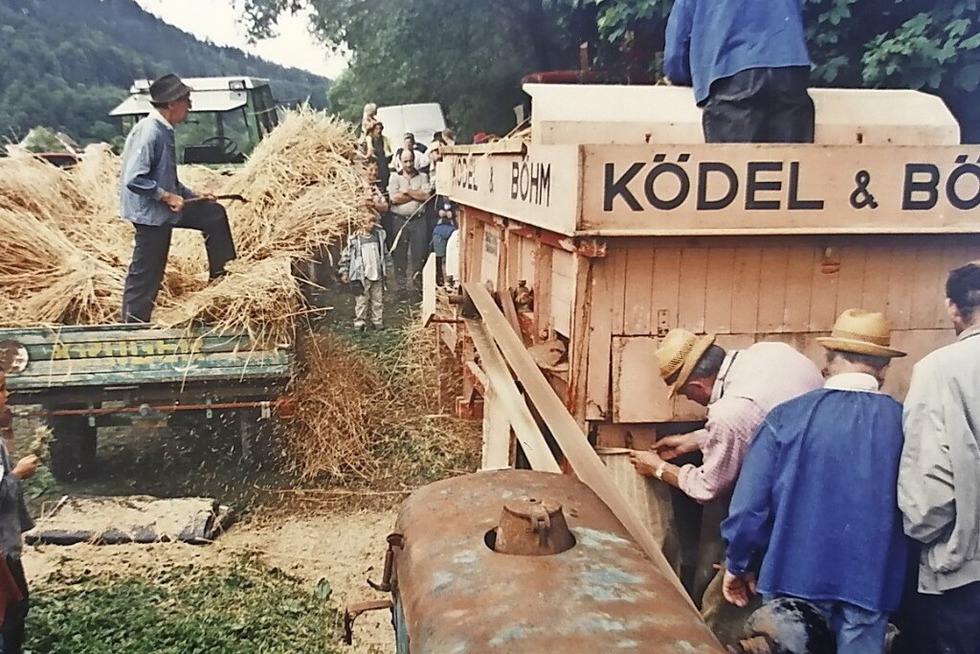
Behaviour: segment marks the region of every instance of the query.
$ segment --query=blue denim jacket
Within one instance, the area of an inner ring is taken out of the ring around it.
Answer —
[[[802,0],[676,0],[667,23],[664,68],[665,75],[674,83],[680,85],[693,85],[696,103],[700,106],[709,97],[711,83],[749,69],[810,66],[803,27]]]
[[[179,182],[177,175],[177,159],[173,128],[159,115],[151,114],[138,122],[127,137],[122,157],[121,168],[120,214],[125,219],[138,224],[157,226],[175,223],[181,215],[172,211],[161,199],[165,190],[187,198],[194,197],[194,192]]]

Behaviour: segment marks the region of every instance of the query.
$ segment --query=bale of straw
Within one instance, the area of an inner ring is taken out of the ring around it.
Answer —
[[[292,339],[301,303],[298,282],[289,273],[292,263],[306,258],[345,235],[367,210],[363,203],[365,179],[355,160],[355,138],[349,125],[306,107],[287,114],[282,124],[261,143],[243,169],[218,171],[200,167],[182,167],[180,174],[185,183],[200,192],[239,193],[252,200],[248,205],[230,205],[229,218],[236,241],[238,261],[229,266],[229,275],[216,284],[207,284],[207,265],[202,235],[190,230],[175,230],[168,267],[153,317],[160,325],[175,326],[209,321],[216,329],[245,331],[257,338],[256,347]],[[100,324],[118,320],[123,285],[133,246],[133,226],[118,217],[119,159],[106,149],[90,149],[79,166],[67,172],[31,157],[0,162],[0,241],[0,324],[20,326],[55,323]]]
[[[327,335],[308,338],[301,345],[305,367],[294,384],[298,410],[283,438],[286,466],[302,480],[358,486],[368,484],[373,488],[402,488],[422,484],[448,475],[473,470],[479,464],[480,424],[461,421],[445,415],[438,401],[441,372],[431,332],[415,327],[407,329],[399,343],[382,357],[371,356],[337,336]]]

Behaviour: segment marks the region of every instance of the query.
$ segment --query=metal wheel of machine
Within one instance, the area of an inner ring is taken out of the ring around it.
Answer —
[[[87,416],[50,416],[47,421],[53,435],[49,448],[50,454],[49,467],[55,478],[61,481],[70,481],[84,478],[92,474],[96,466],[97,450],[97,427],[90,424]]]

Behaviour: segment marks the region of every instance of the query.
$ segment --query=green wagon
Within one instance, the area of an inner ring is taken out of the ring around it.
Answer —
[[[11,405],[38,405],[43,418],[53,431],[50,468],[59,479],[83,477],[95,464],[98,427],[126,424],[138,417],[165,416],[174,424],[232,428],[238,432],[244,457],[251,457],[253,444],[262,433],[270,431],[275,418],[291,412],[287,391],[293,372],[293,351],[289,345],[256,349],[246,335],[218,333],[202,328],[165,330],[144,325],[107,325],[103,326],[67,326],[0,329],[0,365],[6,373]]]

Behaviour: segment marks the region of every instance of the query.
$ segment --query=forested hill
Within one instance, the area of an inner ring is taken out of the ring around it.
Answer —
[[[152,78],[172,70],[184,77],[242,75],[269,78],[275,98],[282,101],[297,101],[309,98],[312,105],[324,108],[329,81],[310,72],[278,66],[235,49],[203,42],[142,10],[133,0],[0,0],[0,141],[16,141],[37,125],[65,132],[82,143],[110,139],[120,133],[120,126],[106,114],[124,97],[135,78]]]

